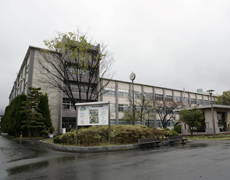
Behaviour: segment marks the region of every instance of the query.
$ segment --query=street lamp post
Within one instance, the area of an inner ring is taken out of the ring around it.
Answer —
[[[130,79],[132,82],[132,87],[133,93],[132,91],[133,101],[133,109],[132,107],[133,111],[133,125],[135,125],[135,115],[134,102],[134,84],[133,83],[136,76],[135,73],[132,72],[130,75]]]
[[[212,95],[214,90],[207,90],[207,92],[209,92],[211,99],[211,107],[212,115],[213,127],[214,137],[216,135],[215,122],[214,117],[213,106]]]

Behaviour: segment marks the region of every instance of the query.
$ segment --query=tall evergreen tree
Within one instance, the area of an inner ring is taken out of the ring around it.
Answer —
[[[24,114],[24,118],[21,122],[22,124],[21,128],[27,131],[28,132],[28,136],[32,135],[33,137],[35,134],[35,132],[39,132],[44,129],[45,129],[46,125],[45,127],[44,119],[45,119],[41,113],[39,107],[38,109],[38,105],[40,101],[40,95],[43,93],[39,92],[41,89],[42,88],[37,88],[31,87],[29,88],[30,92],[31,93],[29,93],[26,101],[24,101],[22,108],[21,113]]]
[[[11,101],[10,105],[5,108],[5,112],[4,115],[1,120],[1,131],[2,131],[9,134],[10,135],[14,136],[18,136],[19,133],[21,129],[21,119],[23,118],[23,114],[20,113],[21,107],[23,102],[26,101],[27,97],[25,94],[21,94],[16,97]]]
[[[39,110],[40,108],[41,113],[45,119],[44,124],[45,122],[46,127],[48,127],[48,128],[52,126],[50,111],[49,107],[48,98],[47,92],[44,96],[44,94],[41,94],[39,100],[40,98],[40,103],[38,105]]]

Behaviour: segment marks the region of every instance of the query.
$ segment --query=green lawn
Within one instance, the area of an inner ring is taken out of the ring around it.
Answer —
[[[214,135],[210,136],[199,136],[187,137],[187,139],[196,140],[230,140],[230,134],[222,134],[224,135],[220,135],[212,136]]]
[[[44,139],[46,140],[42,140],[45,142],[54,144],[53,139]]]

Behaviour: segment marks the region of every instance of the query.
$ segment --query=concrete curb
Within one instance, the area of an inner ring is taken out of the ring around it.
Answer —
[[[68,146],[53,144],[45,142],[41,140],[38,142],[43,146],[45,146],[53,149],[58,151],[71,152],[98,152],[115,151],[120,151],[125,150],[138,149],[140,147],[139,144],[127,145],[109,146],[104,146],[86,147]]]
[[[39,144],[41,144],[43,146],[51,148],[54,150],[66,152],[82,152],[86,153],[95,152],[101,152],[114,151],[118,151],[131,150],[140,148],[140,145],[138,144],[125,145],[109,146],[105,146],[87,147],[83,147],[71,146],[67,146],[55,144],[48,143],[41,140],[39,140]],[[170,144],[167,142],[162,142],[158,144],[161,146],[165,146]]]

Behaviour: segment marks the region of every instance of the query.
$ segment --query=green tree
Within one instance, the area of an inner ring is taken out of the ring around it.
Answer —
[[[47,92],[45,95],[43,94],[42,93],[39,97],[39,101],[40,101],[38,105],[38,109],[39,108],[41,113],[45,119],[45,121],[44,122],[47,128],[51,127],[52,125],[51,117],[50,112],[48,98]]]
[[[18,136],[21,130],[21,121],[23,117],[24,116],[20,113],[21,107],[24,101],[26,101],[27,97],[25,94],[21,94],[14,98],[9,105],[5,108],[5,112],[1,120],[1,131],[9,134],[10,135],[14,136]]]
[[[230,105],[230,91],[224,91],[222,95],[217,97],[217,103],[223,105]]]
[[[28,136],[34,136],[36,131],[40,136],[40,131],[45,129],[46,126],[45,125],[44,121],[45,119],[41,113],[39,107],[38,109],[38,105],[40,101],[40,96],[42,93],[40,92],[41,88],[37,88],[31,87],[29,88],[30,92],[28,95],[27,100],[23,102],[23,106],[21,108],[22,110],[20,111],[23,116],[24,114],[24,117],[22,121],[20,122],[22,123],[21,127],[22,129],[27,131]]]
[[[114,61],[113,57],[106,51],[106,46],[97,44],[93,45],[93,43],[87,39],[85,35],[78,31],[76,32],[60,33],[54,38],[50,40],[45,40],[44,42],[48,50],[44,50],[40,51],[42,58],[37,59],[41,66],[41,73],[48,78],[42,78],[41,82],[46,84],[51,87],[62,91],[71,101],[73,105],[79,102],[90,102],[97,101],[99,96],[103,93],[104,87],[106,87],[112,77],[112,75],[108,73],[109,70]],[[102,83],[103,78],[107,78],[107,81]]]
[[[182,121],[184,123],[188,124],[191,134],[193,137],[193,132],[196,127],[200,127],[201,126],[201,122],[204,120],[204,116],[202,111],[201,110],[196,108],[193,108],[189,110],[185,109],[184,109],[179,112],[180,114],[180,121]]]

